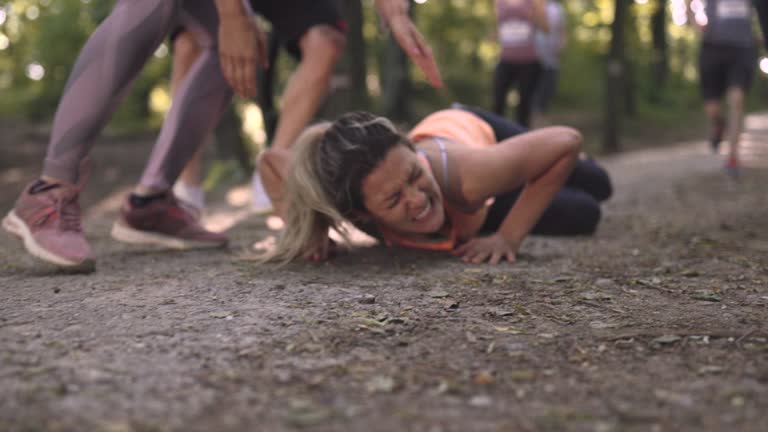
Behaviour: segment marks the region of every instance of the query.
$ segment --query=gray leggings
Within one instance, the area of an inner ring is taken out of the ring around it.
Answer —
[[[80,53],[70,75],[56,113],[43,171],[43,175],[74,183],[78,182],[80,162],[88,156],[94,141],[123,99],[134,80],[170,30],[181,23],[195,34],[204,50],[181,85],[166,118],[140,182],[144,186],[158,190],[166,190],[171,187],[188,161],[217,122],[231,99],[232,93],[221,72],[216,45],[218,18],[213,0],[118,0],[113,10],[90,37]]]

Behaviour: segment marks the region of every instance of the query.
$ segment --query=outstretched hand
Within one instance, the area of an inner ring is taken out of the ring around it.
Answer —
[[[497,233],[487,237],[480,237],[474,238],[456,248],[451,252],[455,256],[459,256],[464,262],[477,264],[482,263],[488,260],[490,264],[497,264],[504,258],[511,263],[515,262],[518,246],[519,245],[506,239],[501,235]]]
[[[244,97],[252,97],[256,95],[256,67],[258,62],[264,68],[268,67],[268,60],[265,33],[246,15],[233,14],[221,16],[218,37],[218,44],[221,67],[224,77],[236,93]]]
[[[400,14],[386,18],[388,23],[394,37],[403,50],[422,71],[431,85],[438,88],[443,87],[441,76],[432,51],[428,43],[407,14]]]

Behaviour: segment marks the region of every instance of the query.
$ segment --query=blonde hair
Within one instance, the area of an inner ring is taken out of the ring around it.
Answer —
[[[357,216],[362,212],[366,212],[361,191],[362,182],[385,157],[394,146],[403,145],[413,150],[413,146],[395,127],[388,119],[359,111],[343,115],[334,122],[322,122],[307,128],[297,140],[290,169],[286,179],[285,189],[287,204],[285,219],[285,228],[274,249],[261,256],[258,261],[286,263],[305,255],[318,246],[326,247],[329,229],[333,228],[346,239],[347,231],[344,226],[345,220],[357,225]],[[327,250],[318,251],[325,255]]]

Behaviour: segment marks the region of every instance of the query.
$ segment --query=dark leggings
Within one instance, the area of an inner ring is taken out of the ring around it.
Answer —
[[[218,121],[225,108],[229,105],[232,93],[221,71],[217,46],[218,16],[214,2],[207,0],[118,0],[109,16],[94,31],[80,52],[69,77],[55,115],[43,171],[44,176],[76,184],[80,179],[79,167],[90,152],[95,141],[128,91],[132,83],[168,33],[180,24],[191,30],[203,49],[176,93],[140,182],[146,188],[159,191],[169,190],[186,164]]]
[[[560,191],[556,193],[552,201],[530,233],[544,235],[578,235],[594,233],[601,217],[600,202],[607,200],[612,195],[612,187],[610,179],[606,171],[591,159],[584,160],[580,159],[576,164],[573,171]],[[495,114],[474,107],[457,104],[453,107],[466,110],[481,118],[491,126],[498,142],[527,131],[527,129]],[[513,191],[496,197],[481,230],[486,233],[497,231],[522,191],[522,187]]]
[[[513,63],[500,61],[495,70],[493,80],[493,111],[499,115],[503,115],[505,110],[507,95],[510,87],[517,84],[519,95],[519,101],[516,110],[516,118],[518,123],[527,127],[530,126],[530,121],[533,108],[534,96],[542,71],[542,65],[537,61],[526,63]]]

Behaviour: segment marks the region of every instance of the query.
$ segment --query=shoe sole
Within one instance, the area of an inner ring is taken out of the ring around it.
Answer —
[[[47,250],[37,243],[26,223],[12,210],[2,221],[2,226],[6,231],[20,239],[28,253],[37,258],[46,262],[68,270],[88,272],[95,270],[95,260],[89,258],[82,261],[73,261],[55,254]]]
[[[210,242],[182,239],[161,234],[138,230],[127,226],[120,221],[116,221],[113,225],[111,231],[111,235],[114,239],[128,244],[141,245],[157,246],[171,249],[182,250],[225,247],[228,242]]]
[[[272,213],[274,213],[274,207],[270,205],[271,206],[263,207],[253,207],[251,208],[251,212],[256,215],[264,215]]]

